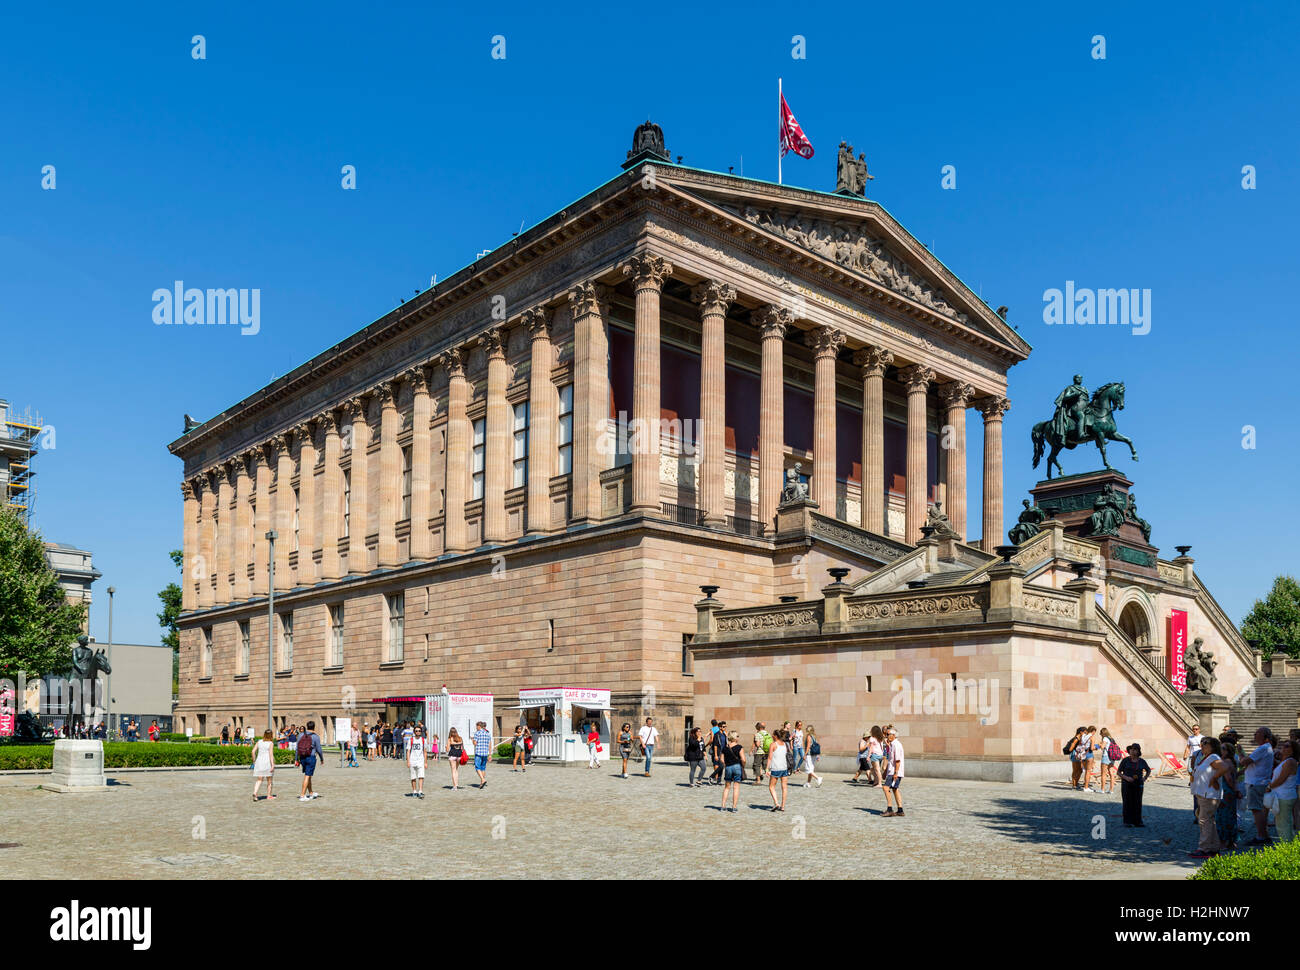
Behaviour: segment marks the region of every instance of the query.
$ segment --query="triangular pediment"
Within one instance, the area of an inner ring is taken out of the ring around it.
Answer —
[[[933,313],[935,317],[974,331],[1023,359],[1032,349],[1026,341],[877,203],[861,198],[816,192],[674,167],[658,177],[759,230],[823,258],[893,294]]]

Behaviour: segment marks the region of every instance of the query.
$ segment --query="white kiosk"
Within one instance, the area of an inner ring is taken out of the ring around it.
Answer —
[[[587,762],[589,758],[585,737],[580,730],[584,722],[594,723],[599,733],[602,750],[598,756],[600,761],[608,761],[611,755],[610,690],[565,687],[534,689],[520,689],[519,694],[520,723],[527,725],[534,739],[533,759],[555,762]]]
[[[448,729],[455,727],[472,756],[473,748],[472,736],[478,721],[484,721],[492,734],[493,725],[494,696],[490,693],[478,694],[452,693],[444,686],[440,693],[425,696],[424,724],[426,733],[430,735],[437,733],[439,740],[439,757],[446,756]]]

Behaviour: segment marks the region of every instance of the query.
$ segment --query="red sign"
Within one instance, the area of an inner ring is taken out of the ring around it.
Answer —
[[[15,702],[16,698],[14,689],[9,686],[0,686],[0,737],[13,737],[15,726]]]
[[[1168,622],[1169,630],[1169,674],[1171,682],[1179,693],[1186,693],[1186,669],[1184,659],[1187,646],[1187,612],[1182,610],[1171,609]]]

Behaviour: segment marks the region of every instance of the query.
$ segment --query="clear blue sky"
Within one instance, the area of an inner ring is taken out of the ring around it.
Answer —
[[[1076,371],[1093,387],[1122,378],[1129,390],[1120,428],[1138,442],[1140,465],[1116,451],[1114,464],[1131,477],[1163,554],[1190,542],[1200,571],[1235,620],[1294,562],[1297,431],[1293,411],[1297,332],[1293,237],[1297,211],[1296,4],[1022,4],[652,6],[488,4],[468,13],[429,4],[9,5],[0,20],[0,329],[0,397],[36,408],[56,429],[56,448],[39,456],[37,526],[47,538],[90,548],[100,570],[91,633],[106,639],[106,585],[116,585],[115,640],[156,642],[157,591],[175,576],[166,552],[181,544],[180,462],[166,452],[186,412],[206,419],[443,277],[616,174],[637,123],[651,116],[687,165],[776,179],[776,77],[817,150],[814,160],[786,159],[787,183],[833,190],[837,142],[852,140],[876,177],[868,191],[993,306],[1004,304],[1036,351],[1012,373],[1005,448],[1008,525],[1031,484],[1029,430]],[[151,292],[178,279],[194,286],[261,288],[261,333],[153,325]],[[1145,337],[1121,327],[1046,327],[1042,292],[1069,279],[1081,286],[1150,288],[1154,320]],[[971,489],[979,495],[979,421],[971,413]],[[1096,466],[1095,452],[1065,456],[1067,473]],[[356,165],[358,190],[340,189],[342,165]],[[941,166],[956,165],[957,190],[941,190]],[[57,189],[41,190],[43,165],[56,165]],[[1242,166],[1256,166],[1258,189],[1242,190]],[[191,59],[192,35],[205,36],[207,60]],[[793,35],[806,36],[807,59],[791,58]],[[1106,36],[1106,60],[1091,57],[1093,35]],[[1242,449],[1242,426],[1257,428],[1257,448]],[[506,37],[506,59],[490,57],[496,34]]]

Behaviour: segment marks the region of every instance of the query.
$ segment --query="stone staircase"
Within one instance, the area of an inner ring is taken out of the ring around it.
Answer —
[[[1260,677],[1233,702],[1229,717],[1229,724],[1243,735],[1243,747],[1249,750],[1254,746],[1250,739],[1258,726],[1268,726],[1278,737],[1286,737],[1289,730],[1298,726],[1297,714],[1300,710],[1300,676],[1282,676],[1275,674]]]

